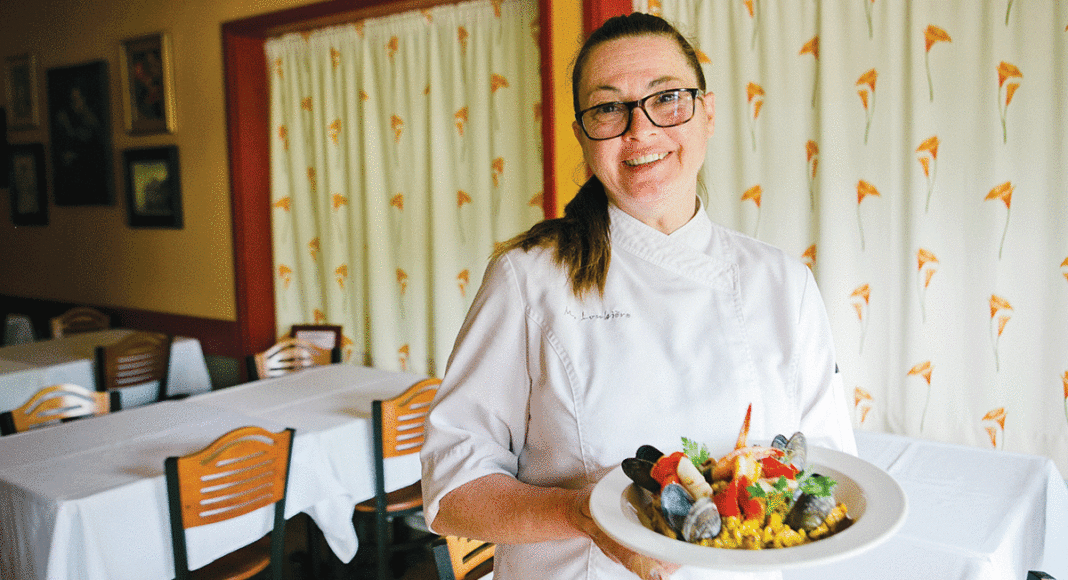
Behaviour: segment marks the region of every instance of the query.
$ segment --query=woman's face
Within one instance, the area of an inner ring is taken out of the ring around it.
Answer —
[[[697,99],[693,119],[678,126],[664,128],[653,125],[645,113],[635,107],[627,133],[615,138],[601,141],[590,140],[576,121],[572,127],[582,147],[586,163],[604,185],[609,199],[625,211],[635,207],[641,212],[656,212],[658,208],[687,207],[691,218],[696,194],[696,177],[704,161],[707,140],[713,133],[714,106],[713,95],[709,93]],[[667,36],[646,35],[635,37],[624,37],[603,43],[592,50],[583,69],[579,89],[579,103],[581,109],[609,102],[630,102],[664,90],[678,88],[698,88],[696,76],[676,42]]]

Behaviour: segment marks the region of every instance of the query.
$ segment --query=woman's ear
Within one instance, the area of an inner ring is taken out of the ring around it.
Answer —
[[[705,113],[707,117],[707,129],[708,137],[712,136],[714,132],[715,110],[715,96],[713,92],[709,91],[704,96],[702,100]]]

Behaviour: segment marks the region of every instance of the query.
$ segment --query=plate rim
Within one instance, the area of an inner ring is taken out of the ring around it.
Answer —
[[[641,554],[666,561],[705,568],[739,571],[778,570],[826,564],[857,555],[884,542],[900,529],[908,514],[908,499],[901,485],[884,470],[854,455],[827,448],[814,446],[809,448],[810,464],[817,468],[838,472],[852,480],[860,489],[866,501],[864,513],[847,530],[819,541],[789,548],[762,550],[734,550],[706,547],[669,538],[646,528],[627,516],[623,511],[624,494],[632,483],[618,465],[595,485],[589,500],[591,514],[598,527],[619,543]]]

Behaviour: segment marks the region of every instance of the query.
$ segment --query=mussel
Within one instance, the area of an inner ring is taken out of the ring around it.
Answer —
[[[645,459],[639,458],[627,458],[622,461],[622,468],[625,474],[637,485],[654,493],[661,492],[660,485],[651,475],[651,471],[654,467],[654,463]]]
[[[803,529],[807,531],[812,531],[821,525],[836,507],[836,501],[833,495],[827,496],[815,496],[800,490],[800,487],[795,494],[792,506],[784,519],[785,524],[796,530]],[[812,474],[813,478],[819,474]]]
[[[646,444],[639,447],[634,455],[638,459],[642,459],[654,463],[665,455],[658,449],[651,445]]]

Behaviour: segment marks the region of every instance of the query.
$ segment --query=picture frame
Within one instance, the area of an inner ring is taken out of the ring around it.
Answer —
[[[130,227],[163,228],[181,229],[183,224],[178,146],[171,145],[159,147],[128,149],[123,151],[123,162],[125,174],[128,223]]]
[[[83,64],[47,69],[47,82],[53,197],[57,206],[112,205],[114,201],[108,69],[106,60],[98,60]]]
[[[9,187],[12,221],[15,226],[48,225],[48,212],[45,150],[43,143],[30,143],[8,145]]]
[[[36,57],[30,53],[24,53],[5,58],[4,67],[5,88],[9,115],[8,123],[11,130],[17,130],[37,128],[40,124],[39,102]]]
[[[130,134],[146,134],[173,133],[175,129],[175,108],[171,66],[170,41],[168,33],[159,32],[122,41],[120,55],[124,110],[126,131]]]

